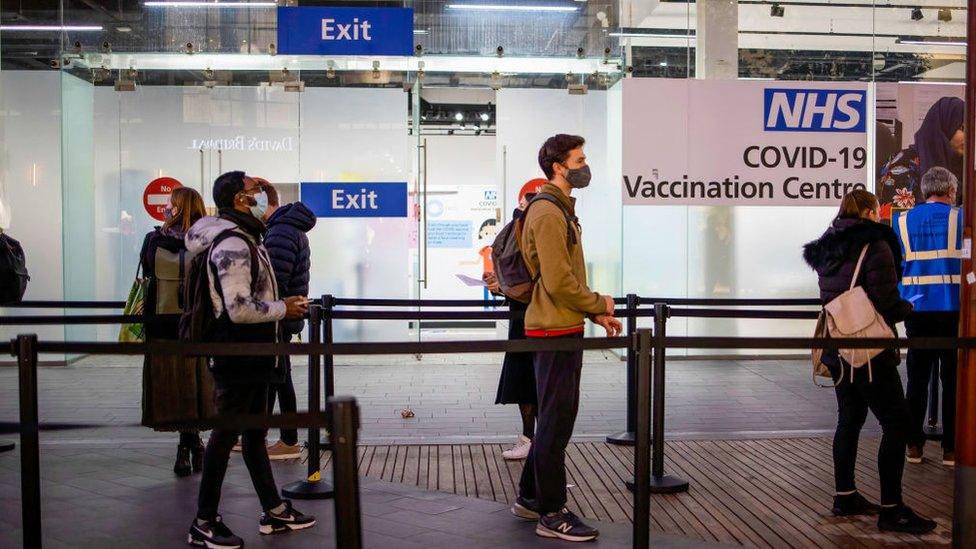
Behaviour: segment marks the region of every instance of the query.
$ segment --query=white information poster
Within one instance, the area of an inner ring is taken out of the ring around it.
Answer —
[[[795,82],[628,79],[623,82],[623,174],[622,189],[624,205],[700,205],[803,206],[836,205],[849,190],[867,188],[867,123],[868,91],[866,83],[836,82],[825,83]]]

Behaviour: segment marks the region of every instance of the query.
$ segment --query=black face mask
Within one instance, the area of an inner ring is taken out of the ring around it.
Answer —
[[[564,177],[571,187],[579,189],[587,187],[590,183],[592,176],[591,171],[588,165],[581,168],[573,169],[568,168],[563,163],[563,165],[568,171]]]

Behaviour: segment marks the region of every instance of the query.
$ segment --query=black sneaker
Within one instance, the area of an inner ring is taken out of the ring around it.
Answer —
[[[872,503],[861,495],[858,491],[854,493],[846,495],[835,495],[832,511],[833,515],[839,517],[846,516],[869,515],[877,515],[881,510],[880,506]]]
[[[284,500],[286,508],[282,513],[276,514],[269,512],[263,513],[260,521],[259,532],[263,535],[269,535],[284,532],[291,530],[299,530],[311,527],[315,524],[315,517],[303,514],[293,508],[290,500]]]
[[[222,522],[222,518],[218,515],[214,520],[204,521],[202,525],[196,518],[190,528],[187,541],[189,545],[203,547],[210,549],[237,549],[243,547],[244,542],[241,538],[237,536]]]
[[[878,528],[883,531],[891,531],[900,532],[917,535],[921,535],[932,531],[937,527],[937,523],[932,520],[921,517],[905,505],[900,505],[893,508],[882,508],[878,522]]]
[[[536,534],[543,537],[556,538],[576,542],[584,542],[594,540],[599,534],[598,530],[584,524],[576,515],[565,508],[557,513],[551,513],[540,516],[536,529]]]
[[[188,476],[192,473],[190,457],[191,459],[191,452],[189,446],[179,445],[176,460],[174,466],[174,473],[179,477],[184,477]]]
[[[512,514],[517,517],[527,520],[538,521],[540,517],[539,513],[536,511],[534,502],[523,497],[519,496],[510,508]]]

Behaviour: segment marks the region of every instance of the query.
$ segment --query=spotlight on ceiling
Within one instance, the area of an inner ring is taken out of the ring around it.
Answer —
[[[938,11],[938,15],[937,17],[939,21],[946,22],[950,22],[952,19],[952,14],[951,9],[947,8],[940,8]]]
[[[770,9],[770,17],[783,17],[785,13],[785,8],[778,3],[774,3]]]
[[[454,114],[454,119],[459,122],[464,120],[464,116],[463,113],[459,112],[458,112]]]
[[[919,7],[915,7],[914,9],[913,7],[911,14],[911,18],[913,21],[917,21],[922,20],[924,16],[923,15],[922,11]]]
[[[480,119],[485,122],[486,122],[490,119],[490,115],[488,113],[484,113],[484,112],[480,114]]]

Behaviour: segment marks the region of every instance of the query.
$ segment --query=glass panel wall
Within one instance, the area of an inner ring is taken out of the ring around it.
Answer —
[[[414,0],[416,56],[399,58],[286,56],[277,54],[275,8],[230,9],[145,6],[141,1],[101,4],[78,0],[21,3],[1,0],[4,27],[0,35],[0,100],[4,163],[0,168],[0,224],[27,247],[33,276],[29,299],[124,299],[144,233],[155,224],[143,204],[145,184],[162,175],[201,190],[209,203],[210,184],[219,171],[240,168],[282,185],[284,200],[300,200],[300,181],[407,181],[412,195],[408,218],[339,220],[321,218],[311,235],[315,252],[312,292],[357,297],[477,297],[483,290],[462,284],[456,275],[478,275],[483,224],[494,217],[496,228],[509,219],[520,184],[540,174],[534,157],[543,138],[560,131],[584,135],[595,175],[593,185],[579,195],[591,280],[595,289],[622,294],[704,297],[805,297],[815,294],[815,278],[799,259],[799,245],[817,236],[833,214],[833,207],[675,206],[621,206],[624,105],[619,78],[867,81],[871,95],[868,179],[873,187],[885,158],[914,143],[914,132],[931,103],[942,95],[959,95],[963,78],[966,4],[960,0],[921,0],[911,7],[854,0],[845,3],[604,0],[547,2],[555,9],[540,13],[524,10],[539,3],[523,0],[497,2],[501,10],[450,7],[474,1]],[[808,333],[804,323],[674,321],[671,333]],[[345,339],[408,337],[410,323],[348,324],[336,334]],[[684,132],[689,120],[678,116],[653,122],[664,132]],[[467,220],[472,223],[464,248],[450,247],[447,238]],[[444,213],[464,203],[469,219]],[[114,327],[99,327],[98,337],[114,339]],[[426,163],[417,147],[426,138]],[[44,30],[9,29],[29,24]]]

